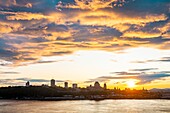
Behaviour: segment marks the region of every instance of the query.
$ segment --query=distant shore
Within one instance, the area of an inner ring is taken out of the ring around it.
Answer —
[[[92,101],[96,101],[111,100],[170,100],[170,98],[112,98],[98,99],[7,99],[1,98],[0,100],[10,100],[25,101],[83,101],[87,100]]]
[[[170,100],[170,98],[138,98],[126,97],[128,98],[124,97],[119,97],[105,98],[76,98],[62,97],[49,97],[39,98],[29,97],[25,97],[23,98],[0,98],[0,100],[29,100],[27,101],[31,100],[30,101],[34,100],[43,101],[60,101],[75,100],[93,100],[97,101],[104,100],[125,100],[123,99],[132,100],[155,100],[160,99],[165,100],[163,99],[168,100]]]
[[[20,86],[18,87],[6,87],[0,88],[0,99],[15,100],[32,100],[49,101],[53,101],[72,100],[96,100],[117,99],[160,99],[170,99],[170,92],[151,92],[147,90],[143,89],[143,90],[134,90],[127,89],[123,90],[117,89],[97,89],[79,88],[70,88],[54,87],[32,86],[28,87]]]

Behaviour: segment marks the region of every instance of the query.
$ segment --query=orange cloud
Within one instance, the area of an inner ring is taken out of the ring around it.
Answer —
[[[74,20],[80,20],[80,23],[83,25],[98,25],[109,26],[113,26],[117,24],[133,24],[142,25],[150,22],[154,22],[158,21],[165,20],[167,19],[166,15],[162,14],[163,15],[158,15],[152,14],[140,16],[133,17],[122,15],[113,11],[113,12],[106,11],[100,10],[92,12],[91,11],[84,13],[79,13],[76,17],[75,15]]]
[[[0,21],[0,35],[4,33],[8,33],[16,31],[20,29],[22,25],[19,23],[18,23],[4,22]]]
[[[49,17],[47,16],[46,16],[40,13],[36,13],[22,12],[3,12],[6,14],[12,14],[9,16],[7,16],[7,20],[31,20],[35,19],[38,20],[42,19],[46,19]]]
[[[73,8],[80,9],[87,9],[94,10],[104,8],[109,8],[113,6],[111,5],[113,2],[120,1],[120,0],[79,0],[75,0],[75,5],[67,4],[69,5],[63,6],[62,6],[60,2],[57,6],[59,8],[72,8],[75,9]],[[122,3],[123,1],[124,3],[124,0],[121,0]]]
[[[30,62],[41,59],[41,57],[46,56],[52,56],[64,54],[70,54],[75,51],[82,50],[95,50],[116,51],[125,49],[133,47],[146,46],[162,49],[167,49],[169,45],[168,40],[164,40],[169,38],[169,32],[170,26],[168,22],[166,24],[145,29],[150,24],[162,22],[166,22],[169,17],[164,13],[154,13],[148,12],[148,13],[131,10],[124,12],[121,10],[125,6],[119,7],[115,6],[116,2],[124,3],[124,0],[75,0],[75,3],[63,5],[61,1],[56,7],[62,10],[56,10],[55,6],[51,9],[46,9],[40,8],[35,6],[40,4],[43,5],[49,1],[39,2],[30,2],[22,1],[21,3],[14,1],[6,0],[8,1],[0,1],[0,3],[4,3],[5,6],[12,6],[11,9],[13,8],[13,4],[16,7],[22,7],[22,10],[14,11],[16,10],[1,10],[0,14],[4,18],[0,18],[0,36],[7,42],[4,42],[10,46],[7,50],[18,54],[14,55],[12,54],[10,59],[18,65],[21,63]]]
[[[128,31],[130,32],[125,32],[122,37],[127,37],[132,38],[136,37],[141,38],[153,38],[161,36],[161,33],[157,32],[159,33],[154,33],[139,31]]]

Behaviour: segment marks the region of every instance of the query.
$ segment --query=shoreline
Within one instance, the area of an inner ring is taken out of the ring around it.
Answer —
[[[151,99],[170,99],[170,93],[168,92],[151,92],[147,90],[124,90],[116,90],[102,89],[98,90],[82,89],[80,88],[76,89],[70,88],[72,89],[68,89],[57,87],[44,87],[42,86],[38,87],[32,86],[30,87],[10,87],[0,88],[0,99],[13,100],[31,100],[50,101],[55,101],[74,100],[102,100],[111,99],[115,100],[122,99],[142,99],[146,100]]]
[[[87,101],[85,100],[93,101],[97,101],[112,100],[170,100],[170,98],[111,98],[97,99],[9,99],[1,98],[0,100],[9,100],[24,101]]]

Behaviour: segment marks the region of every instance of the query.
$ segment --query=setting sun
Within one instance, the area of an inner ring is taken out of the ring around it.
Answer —
[[[127,81],[127,86],[130,88],[135,87],[135,81]]]
[[[142,113],[142,112],[149,113],[170,113],[170,31],[170,0],[0,0],[0,113],[22,113],[48,113],[52,112],[69,113],[73,112],[78,113],[131,113],[135,112]]]

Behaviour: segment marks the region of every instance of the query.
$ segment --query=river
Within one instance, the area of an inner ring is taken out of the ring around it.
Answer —
[[[93,101],[88,100],[70,101],[27,101],[7,100],[0,100],[0,113],[170,113],[170,100],[111,100]]]

